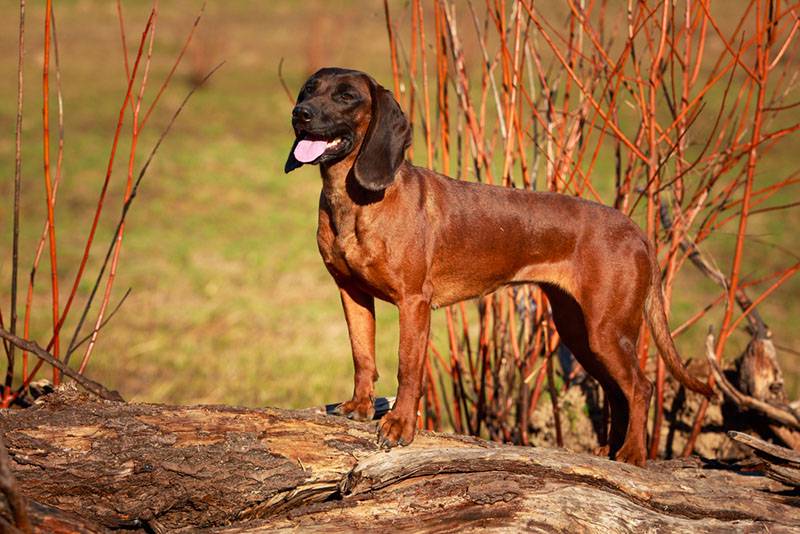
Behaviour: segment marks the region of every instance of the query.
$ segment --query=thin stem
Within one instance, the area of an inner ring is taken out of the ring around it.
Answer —
[[[25,0],[20,0],[19,17],[18,58],[17,80],[18,84],[16,125],[15,134],[15,161],[14,184],[13,217],[12,257],[10,333],[16,334],[17,318],[17,285],[18,281],[20,212],[21,178],[21,164],[23,103],[24,83],[23,69],[24,55],[24,36]],[[3,395],[3,405],[6,406],[13,380],[15,357],[15,346],[11,345],[7,353],[8,363]],[[27,361],[23,354],[23,375],[27,370]]]

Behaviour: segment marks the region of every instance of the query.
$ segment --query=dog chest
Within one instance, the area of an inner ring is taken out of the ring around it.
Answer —
[[[340,276],[358,278],[368,282],[373,281],[379,285],[382,278],[374,267],[379,263],[381,252],[385,250],[385,244],[378,240],[360,241],[353,232],[345,235],[331,235],[329,239],[319,239],[321,257],[330,271]]]

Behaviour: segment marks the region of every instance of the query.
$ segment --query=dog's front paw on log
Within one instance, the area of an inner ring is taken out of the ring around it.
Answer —
[[[387,450],[393,447],[409,445],[413,441],[415,433],[415,418],[395,413],[393,409],[383,417],[379,422],[377,440],[380,447]]]
[[[371,396],[364,399],[360,399],[354,398],[339,405],[333,410],[333,414],[347,417],[347,418],[359,421],[371,421],[375,415],[374,400]]]

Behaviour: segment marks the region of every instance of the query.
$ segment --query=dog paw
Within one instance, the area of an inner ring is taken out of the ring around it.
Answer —
[[[396,414],[392,410],[383,417],[379,423],[377,440],[380,447],[387,450],[396,446],[404,446],[408,445],[413,441],[415,433],[415,419]]]
[[[333,413],[336,415],[344,416],[350,419],[358,421],[372,421],[375,412],[374,407],[374,402],[372,398],[360,399],[355,399],[355,398],[343,403],[334,409]]]
[[[646,452],[644,446],[629,446],[629,444],[625,443],[616,454],[614,460],[641,467],[645,466],[646,458]]]
[[[599,446],[593,449],[592,452],[594,455],[602,457],[609,457],[610,453],[610,446],[608,445],[602,445],[604,446]]]

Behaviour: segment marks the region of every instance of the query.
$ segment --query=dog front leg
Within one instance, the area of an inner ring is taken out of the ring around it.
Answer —
[[[399,303],[400,334],[398,380],[399,386],[394,408],[384,416],[379,425],[378,440],[381,447],[388,448],[400,445],[408,445],[413,441],[416,428],[417,411],[422,392],[423,377],[429,335],[431,311],[429,302],[421,297],[412,297]]]
[[[341,299],[346,319],[352,351],[355,372],[354,377],[354,391],[352,399],[342,404],[336,408],[335,413],[346,416],[352,419],[367,421],[372,419],[374,415],[374,383],[378,377],[375,360],[375,324],[374,297],[352,286],[340,286]]]

